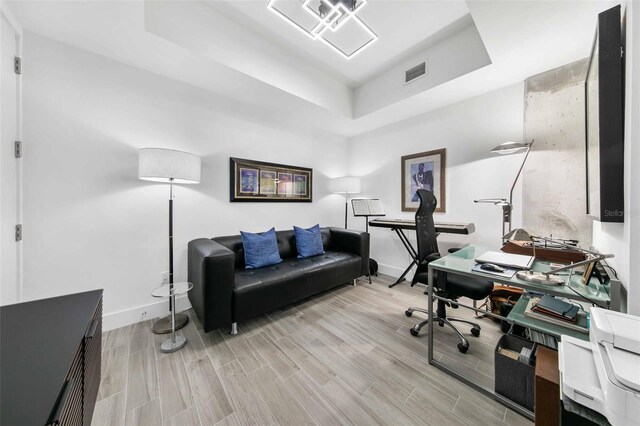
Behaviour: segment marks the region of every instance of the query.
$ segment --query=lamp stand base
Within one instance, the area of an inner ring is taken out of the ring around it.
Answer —
[[[171,320],[171,315],[160,319],[153,324],[152,332],[155,334],[167,334],[173,331]],[[175,315],[175,330],[178,330],[182,328],[187,325],[189,321],[189,317],[185,314],[180,313]]]
[[[184,336],[176,335],[174,341],[170,338],[165,341],[161,344],[161,352],[165,353],[169,353],[174,352],[179,350],[185,346],[187,341]]]

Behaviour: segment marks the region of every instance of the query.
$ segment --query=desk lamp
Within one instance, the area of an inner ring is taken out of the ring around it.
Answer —
[[[330,183],[330,188],[333,193],[341,193],[345,194],[345,229],[347,229],[348,211],[348,200],[349,194],[355,194],[360,193],[361,189],[361,181],[359,177],[345,176],[332,179]]]
[[[502,235],[504,235],[511,231],[512,225],[513,194],[515,187],[531,149],[534,139],[530,143],[516,142],[505,142],[492,149],[490,152],[502,155],[508,155],[524,151],[527,151],[513,183],[509,195],[509,199],[501,198],[481,199],[473,201],[476,203],[491,203],[495,205],[501,206],[503,211],[502,216],[503,223],[502,228]]]
[[[174,280],[173,273],[173,184],[196,184],[200,182],[201,168],[201,158],[195,155],[176,150],[157,148],[141,148],[139,152],[139,164],[138,175],[139,179],[169,184],[169,277],[170,294],[172,293]],[[157,321],[153,326],[153,333],[158,334],[165,334],[184,327],[188,322],[188,316],[184,314],[177,314],[172,322],[172,315],[175,308],[173,300],[170,296],[169,301],[170,315]],[[175,330],[173,326],[173,322],[175,322]]]
[[[558,272],[575,268],[579,266],[592,264],[605,259],[614,257],[614,254],[602,254],[595,251],[588,250],[550,238],[538,236],[531,236],[525,229],[518,228],[503,236],[503,240],[518,241],[530,241],[532,246],[533,256],[535,259],[536,241],[545,241],[550,242],[556,245],[583,252],[586,258],[585,260],[556,268],[550,270],[545,272],[538,272],[529,270],[523,271],[517,271],[516,277],[522,280],[539,284],[556,285],[561,285],[565,283],[563,279],[555,274]],[[585,276],[582,283],[588,285],[590,276]],[[591,267],[586,269],[590,271]]]

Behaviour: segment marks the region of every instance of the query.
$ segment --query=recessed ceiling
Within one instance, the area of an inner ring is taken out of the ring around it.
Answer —
[[[401,1],[369,0],[358,14],[362,19],[379,37],[377,41],[360,54],[348,60],[337,54],[325,45],[308,38],[266,8],[267,0],[254,0],[244,1],[230,0],[228,1],[208,1],[208,5],[217,11],[234,19],[244,22],[247,27],[279,45],[287,48],[318,65],[321,69],[328,70],[352,87],[360,85],[373,76],[393,65],[405,52],[420,44],[470,13],[465,1],[458,0],[442,1]],[[319,3],[320,0],[313,0],[312,4]],[[287,0],[299,4],[298,0]]]
[[[219,97],[236,113],[284,130],[356,136],[523,80],[538,73],[587,57],[592,43],[598,13],[612,6],[613,1],[530,1],[472,0],[460,2],[418,0],[384,1],[369,0],[366,20],[381,38],[360,56],[347,61],[326,48],[289,31],[286,24],[266,10],[266,0],[204,2],[139,0],[135,1],[3,1],[3,7],[8,7],[25,29],[25,43],[29,43],[32,33],[197,87]],[[460,73],[418,92],[414,89],[435,76],[434,60],[427,63],[429,75],[403,86],[404,71],[414,66],[411,59],[427,49],[442,48],[466,32],[475,32],[490,63],[464,71],[457,60],[443,61]],[[397,90],[374,109],[358,111],[358,103],[367,106],[383,92],[383,85],[391,81],[388,77],[398,78]],[[252,15],[266,14],[263,23]]]

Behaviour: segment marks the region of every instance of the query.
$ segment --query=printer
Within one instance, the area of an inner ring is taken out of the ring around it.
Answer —
[[[563,335],[559,347],[559,363],[562,397],[565,402],[567,398],[575,403],[601,414],[614,426],[621,425],[640,425],[640,317],[629,315],[599,308],[591,308],[589,342]]]

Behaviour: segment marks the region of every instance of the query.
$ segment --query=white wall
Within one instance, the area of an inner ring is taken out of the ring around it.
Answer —
[[[447,213],[436,215],[436,221],[473,222],[477,232],[467,237],[442,234],[439,239],[441,251],[445,252],[448,247],[472,243],[499,247],[501,232],[501,208],[490,204],[475,204],[472,200],[482,198],[508,197],[509,190],[522,158],[520,154],[509,156],[493,156],[488,152],[503,141],[523,139],[523,101],[524,85],[520,83],[492,92],[389,126],[377,131],[354,138],[350,146],[349,174],[363,177],[363,193],[359,196],[381,198],[388,218],[412,218],[415,213],[401,212],[401,156],[426,151],[443,148],[447,148],[446,181]],[[387,229],[373,228],[371,255],[381,263],[381,271],[398,276],[411,260],[396,235]],[[514,227],[521,223],[521,185],[518,185],[514,194]],[[350,223],[364,229],[364,220],[360,218],[350,218]]]
[[[640,156],[640,3],[630,1],[625,3],[626,9],[626,39],[625,134],[625,175],[624,179],[625,191],[625,211],[624,224],[593,222],[593,238],[594,246],[602,252],[615,254],[616,257],[607,261],[616,269],[623,284],[628,290],[628,312],[640,316],[640,246],[640,169],[637,165],[637,160]]]
[[[366,82],[354,90],[353,100],[354,104],[354,117],[361,117],[412,96],[452,80],[490,64],[491,61],[473,20],[470,18],[462,20],[463,27],[456,32],[424,49]],[[405,79],[405,71],[426,61],[426,75],[406,84]]]
[[[105,328],[111,328],[139,320],[142,312],[147,311],[147,317],[163,314],[167,308],[165,302],[155,305],[150,293],[160,283],[160,272],[167,270],[168,251],[168,186],[137,180],[137,148],[150,146],[180,149],[200,155],[203,160],[201,185],[177,187],[175,199],[175,263],[176,281],[186,281],[186,243],[195,238],[234,234],[241,230],[258,231],[270,228],[286,229],[294,225],[341,225],[343,208],[341,196],[327,193],[327,178],[346,174],[346,149],[345,139],[286,130],[282,122],[266,123],[241,104],[206,91],[26,32],[24,43],[24,141],[24,258],[24,279],[25,301],[104,287]],[[314,167],[314,202],[282,204],[229,203],[229,156]]]

